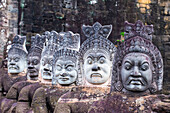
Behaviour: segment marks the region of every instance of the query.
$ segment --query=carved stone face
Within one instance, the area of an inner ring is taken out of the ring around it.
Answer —
[[[48,80],[52,80],[52,69],[53,59],[53,55],[44,55],[43,57],[42,55],[41,62],[41,75],[43,79]]]
[[[54,72],[53,70],[54,76],[54,78],[58,80],[56,81],[61,85],[69,85],[75,82],[78,76],[77,68],[76,63],[75,63],[71,60],[67,58],[65,59],[66,58],[62,59],[64,58],[59,58],[55,64],[54,67]]]
[[[28,79],[33,80],[38,80],[39,71],[40,65],[40,57],[38,56],[29,56],[28,59],[28,68],[27,75]]]
[[[15,74],[25,71],[23,70],[26,69],[27,65],[26,57],[25,59],[24,56],[19,54],[8,54],[8,73]]]
[[[73,7],[72,0],[64,0],[65,8],[69,8],[68,9]]]
[[[96,50],[98,51],[90,50],[88,50],[84,56],[84,62],[83,66],[85,79],[90,83],[93,84],[102,84],[104,83],[110,78],[112,62],[110,60],[110,55],[105,51],[101,49]]]
[[[123,84],[124,87],[126,91],[138,92],[142,92],[147,90],[150,86],[152,82],[152,63],[150,57],[148,55],[141,53],[130,53],[126,55],[123,60],[121,70],[121,77]]]

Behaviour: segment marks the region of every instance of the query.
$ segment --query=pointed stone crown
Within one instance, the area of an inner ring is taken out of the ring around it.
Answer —
[[[80,47],[80,35],[77,33],[74,34],[73,32],[69,31],[67,32],[60,32],[56,38],[55,37],[56,42],[55,40],[56,45],[58,45],[58,50],[63,49],[65,48],[74,50],[78,51]]]
[[[82,30],[84,34],[87,38],[93,37],[96,38],[101,37],[108,38],[108,37],[110,34],[112,30],[112,25],[106,25],[102,26],[99,22],[96,22],[96,24],[95,22],[93,26],[86,25],[88,26],[84,25],[82,26]]]
[[[55,50],[57,49],[55,44],[55,40],[57,37],[58,33],[55,31],[50,31],[52,32],[46,31],[43,36],[44,38],[45,36],[45,40],[43,50],[42,55],[48,54],[48,55],[52,54],[50,55],[54,54]]]
[[[154,32],[153,27],[153,25],[145,25],[141,22],[143,21],[138,20],[135,24],[129,23],[126,21],[125,22],[125,28],[124,26],[125,34],[124,36],[125,40],[126,40],[132,37],[139,36],[148,40],[152,41],[152,33]]]
[[[26,53],[28,53],[25,46],[26,38],[26,36],[24,36],[16,35],[13,40],[12,46],[11,49],[12,49],[16,48],[21,50],[25,52]]]
[[[40,55],[41,55],[42,49],[43,49],[43,45],[45,41],[45,36],[42,36],[38,34],[35,35],[37,36],[32,36],[31,39],[31,47],[29,53],[30,54],[32,54],[37,55],[35,54]]]
[[[99,22],[96,22],[93,26],[89,26],[88,24],[88,26],[84,25],[82,26],[82,30],[84,34],[87,38],[83,43],[81,46],[80,50],[80,54],[82,58],[83,58],[83,57],[87,50],[92,49],[100,49],[98,48],[106,50],[107,52],[111,54],[115,52],[116,49],[114,45],[111,41],[107,39],[109,36],[112,30],[112,25],[106,25],[102,26]]]
[[[80,35],[76,33],[77,34],[75,34],[70,31],[66,32],[61,32],[57,35],[54,37],[55,47],[56,45],[55,50],[56,50],[55,52],[55,56],[54,54],[55,61],[60,57],[68,57],[74,61],[76,61],[78,57],[78,53],[80,46]]]

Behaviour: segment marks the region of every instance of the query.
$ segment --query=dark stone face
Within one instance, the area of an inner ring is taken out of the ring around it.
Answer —
[[[27,78],[31,80],[38,80],[39,71],[40,65],[40,57],[38,56],[29,56],[28,59],[28,65]]]
[[[141,53],[129,53],[124,57],[123,62],[121,68],[121,77],[123,85],[125,89],[125,92],[129,91],[136,92],[143,92],[147,90],[151,86],[152,80],[152,63],[149,56],[145,54]]]

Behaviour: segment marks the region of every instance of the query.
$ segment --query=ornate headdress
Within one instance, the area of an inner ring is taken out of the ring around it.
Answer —
[[[124,58],[126,54],[134,52],[142,53],[147,54],[151,58],[153,66],[154,66],[153,75],[153,82],[151,88],[150,86],[150,91],[153,93],[162,89],[163,73],[163,64],[162,57],[160,52],[155,45],[154,46],[152,42],[152,38],[151,34],[153,33],[153,27],[152,25],[148,25],[144,26],[142,22],[138,20],[135,24],[130,24],[132,23],[125,22],[125,40],[118,48],[117,52],[115,53],[113,65],[112,78],[112,82],[111,91],[121,91],[123,87],[120,76],[120,67]]]
[[[68,58],[69,59],[70,59],[77,64],[78,62],[79,54],[78,50],[79,52],[80,42],[80,35],[76,33],[77,34],[75,34],[70,31],[66,32],[60,32],[56,38],[54,40],[56,44],[56,50],[54,56],[54,61],[53,66],[59,58],[63,58],[63,60]],[[56,84],[56,80],[54,79],[52,79],[52,84]]]
[[[80,45],[80,35],[76,33],[77,34],[74,34],[70,31],[66,32],[61,32],[57,35],[59,36],[54,39],[57,47],[56,46],[56,51],[54,56],[54,60],[56,63],[56,60],[60,57],[70,57],[70,58],[74,60],[72,61],[76,61],[77,58]]]
[[[80,48],[80,57],[79,61],[82,62],[83,62],[83,57],[86,52],[91,49],[94,50],[102,49],[106,51],[110,56],[110,60],[113,60],[113,54],[116,50],[116,48],[113,43],[109,40],[107,39],[109,36],[112,30],[112,25],[106,25],[102,26],[99,22],[95,22],[93,26],[85,25],[82,26],[82,30],[84,34],[87,38],[83,43]],[[81,71],[83,70],[79,69],[80,73],[79,71],[79,84],[82,84],[82,80]],[[79,67],[81,67],[80,65]]]
[[[13,43],[10,49],[9,50],[8,54],[19,54],[20,53],[26,56],[28,52],[27,51],[25,45],[26,40],[26,36],[24,36],[16,35],[13,40]]]
[[[44,47],[43,48],[42,55],[40,56],[47,55],[53,55],[54,53],[57,48],[56,47],[56,43],[54,42],[57,37],[58,33],[56,31],[52,31],[50,32],[46,31],[43,36],[44,37],[45,37]]]
[[[43,45],[45,41],[46,36],[42,35],[44,36],[42,36],[38,34],[35,35],[37,36],[32,36],[31,39],[31,47],[29,52],[29,56],[33,56],[31,55],[35,56],[34,55],[41,57],[42,49],[43,49]]]
[[[82,30],[84,34],[87,38],[83,43],[80,48],[80,58],[83,59],[83,57],[87,50],[92,49],[103,49],[107,51],[109,53],[110,53],[112,59],[112,54],[116,51],[116,47],[114,45],[111,41],[107,39],[109,36],[112,30],[112,25],[106,25],[102,26],[99,22],[97,22],[92,26],[88,26],[84,25],[82,26]]]

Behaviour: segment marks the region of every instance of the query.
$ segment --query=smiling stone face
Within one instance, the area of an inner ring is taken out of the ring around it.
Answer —
[[[93,50],[88,50],[84,56],[84,65],[83,63],[84,73],[85,78],[89,83],[94,84],[102,84],[106,82],[110,77],[111,71],[110,72],[111,66],[110,55],[105,51],[101,49],[99,49],[95,51]]]
[[[54,74],[54,79],[56,79],[59,84],[62,85],[70,85],[76,81],[78,74],[77,70],[77,66],[75,62],[74,62],[68,58],[64,58],[63,60],[63,58],[59,58],[56,62],[54,66],[53,72]]]
[[[129,53],[124,57],[121,69],[121,76],[124,88],[126,89],[124,90],[135,92],[142,92],[147,90],[150,86],[152,82],[152,63],[150,57],[148,55],[141,53]]]
[[[40,65],[40,57],[35,55],[33,56],[29,56],[28,59],[28,68],[27,75],[28,79],[33,80],[38,80],[39,71]]]
[[[23,70],[26,69],[27,65],[27,62],[25,57],[24,59],[25,56],[24,55],[16,54],[8,54],[8,73],[15,74],[25,71]]]

